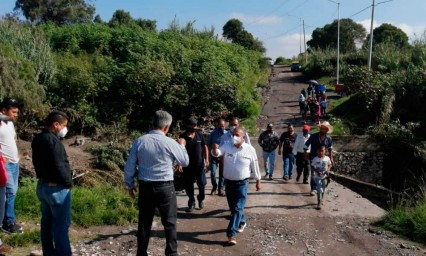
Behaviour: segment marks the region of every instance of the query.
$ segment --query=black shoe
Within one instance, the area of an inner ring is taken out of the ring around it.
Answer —
[[[15,223],[10,224],[4,225],[2,227],[2,231],[7,232],[5,233],[15,234],[19,234],[23,233],[23,228],[19,225]]]
[[[309,184],[309,183],[306,179],[305,181],[304,179],[303,184]]]
[[[289,177],[289,180],[293,179],[292,178],[291,174]]]
[[[199,205],[199,209],[203,209],[204,207],[204,203],[201,199],[199,202],[198,200]]]
[[[287,176],[283,176],[283,180],[286,181],[288,180]]]
[[[301,174],[298,174],[296,178],[296,182],[299,182],[300,180]]]
[[[195,204],[193,204],[189,206],[188,207],[186,210],[186,212],[190,212],[194,211],[195,207]]]

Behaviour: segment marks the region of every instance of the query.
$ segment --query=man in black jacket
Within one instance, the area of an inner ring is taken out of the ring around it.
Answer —
[[[41,211],[42,215],[41,224],[41,238],[43,255],[57,255],[66,256],[71,255],[71,250],[68,232],[71,220],[71,199],[72,175],[67,155],[64,147],[60,139],[66,136],[68,119],[65,113],[58,111],[54,111],[47,116],[46,121],[46,126],[40,134],[36,135],[32,143],[32,159],[38,180],[37,189],[37,195],[41,203]]]

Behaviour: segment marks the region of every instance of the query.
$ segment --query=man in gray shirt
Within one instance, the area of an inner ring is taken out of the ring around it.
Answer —
[[[138,167],[139,194],[138,199],[139,212],[138,235],[138,244],[137,255],[147,255],[147,251],[150,237],[151,229],[155,208],[158,208],[165,231],[166,243],[165,255],[177,256],[177,233],[176,229],[177,209],[177,204],[176,195],[173,182],[173,165],[176,164],[186,167],[189,163],[189,158],[185,146],[185,141],[183,138],[176,141],[166,136],[172,122],[172,117],[168,112],[159,110],[155,114],[153,118],[153,125],[154,129],[147,134],[140,137],[133,142],[124,170],[124,177],[130,196],[134,198],[136,189],[134,183],[136,170]]]

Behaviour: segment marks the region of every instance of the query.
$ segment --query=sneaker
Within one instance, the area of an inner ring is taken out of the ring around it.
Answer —
[[[218,193],[219,196],[225,196],[225,194],[224,190],[220,189]]]
[[[313,189],[310,193],[311,196],[315,196],[317,192],[314,190]]]
[[[287,176],[283,176],[283,180],[286,181],[288,180],[288,177]]]
[[[240,225],[237,231],[238,233],[242,233],[247,225],[247,223],[244,223]]]
[[[321,210],[322,202],[322,200],[318,200],[317,206],[316,209]]]
[[[195,207],[195,206],[193,203],[191,206],[190,204],[186,210],[186,212],[190,212],[194,211]]]
[[[204,207],[204,203],[201,199],[199,202],[198,200],[199,205],[199,209],[203,209]]]
[[[304,179],[303,184],[309,184],[309,183],[306,179],[305,181]]]
[[[12,224],[4,225],[3,225],[2,229],[6,231],[6,233],[14,234],[18,234],[23,233],[23,230],[21,226],[15,223]]]
[[[269,180],[273,180],[272,176],[269,176]]]
[[[228,244],[231,245],[236,245],[237,243],[236,238],[234,237],[229,237],[228,240]]]

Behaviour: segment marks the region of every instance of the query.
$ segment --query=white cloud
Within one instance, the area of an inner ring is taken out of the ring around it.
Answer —
[[[396,24],[392,22],[387,22],[379,23],[375,20],[373,23],[373,29],[379,26],[384,23],[392,24],[394,26],[399,28],[406,33],[408,37],[412,40],[419,37],[425,33],[426,27],[426,26],[412,26],[404,23],[398,24]],[[371,19],[366,19],[368,20],[359,21],[357,22],[366,28],[368,35],[370,32],[370,27]]]
[[[279,24],[283,22],[283,20],[281,17],[277,16],[253,16],[247,15],[240,13],[233,13],[229,16],[232,18],[238,19],[244,23],[261,24],[259,25],[272,24]]]
[[[305,51],[303,39],[303,34],[301,39],[300,34],[296,33],[298,34],[291,34],[282,36],[276,39],[271,45],[267,46],[268,50],[267,55],[268,56],[274,59],[280,56],[288,58],[292,58],[293,57],[298,56],[301,47],[302,54]],[[306,39],[305,40],[307,41],[311,39],[311,35],[306,35]]]

